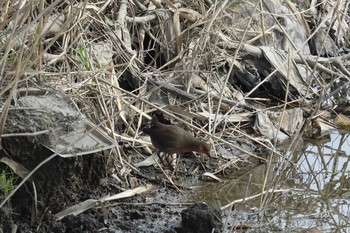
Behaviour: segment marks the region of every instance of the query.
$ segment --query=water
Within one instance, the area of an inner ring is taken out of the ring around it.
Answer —
[[[233,206],[234,209],[228,208],[224,211],[224,221],[226,221],[226,232],[232,232],[232,226],[246,225],[252,228],[247,232],[296,232],[314,227],[318,227],[319,232],[350,232],[350,167],[349,163],[350,157],[350,136],[346,133],[333,132],[325,142],[316,141],[312,142],[301,141],[298,149],[293,152],[286,152],[284,157],[272,157],[271,166],[267,163],[256,165],[242,166],[234,173],[224,178],[224,183],[200,183],[201,188],[189,199],[193,201],[204,201],[216,206],[221,207],[235,200],[244,199]],[[264,186],[266,190],[278,190],[282,192],[269,192],[249,200],[243,200],[260,193]]]

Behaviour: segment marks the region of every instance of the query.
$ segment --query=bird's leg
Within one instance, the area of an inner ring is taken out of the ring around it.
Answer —
[[[168,168],[173,171],[176,166],[176,153],[170,154],[168,154],[164,153],[164,156],[160,156],[160,155],[161,154],[157,153],[158,156],[160,161],[161,161],[162,166]],[[175,156],[175,160],[174,158]]]
[[[161,161],[162,166],[165,167],[167,166],[165,165],[163,159],[160,155],[161,152],[159,151],[158,150],[157,155],[158,156],[160,163]]]
[[[177,154],[175,153],[168,155],[166,158],[168,164],[172,171],[174,171],[175,168],[176,170],[177,162]]]
[[[177,156],[179,157],[175,157],[175,161],[176,161],[174,165],[173,173],[172,174],[172,178],[175,174],[176,176],[177,169],[180,162],[180,160],[181,156]]]

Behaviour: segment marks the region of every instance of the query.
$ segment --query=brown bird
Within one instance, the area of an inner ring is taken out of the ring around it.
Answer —
[[[156,116],[152,116],[152,123],[151,127],[147,128],[143,128],[143,132],[151,137],[151,141],[154,147],[160,151],[168,154],[179,153],[183,153],[190,152],[194,151],[210,155],[210,150],[211,148],[209,144],[198,139],[193,136],[187,131],[177,126],[164,124],[159,122]]]

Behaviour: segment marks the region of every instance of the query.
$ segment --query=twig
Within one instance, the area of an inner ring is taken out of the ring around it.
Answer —
[[[15,137],[30,136],[35,136],[49,133],[49,130],[42,130],[44,131],[40,131],[31,133],[18,133],[6,134],[2,134],[1,136],[2,138],[9,137]]]
[[[267,193],[278,193],[290,191],[290,189],[281,189],[279,190],[266,190],[258,194],[252,196],[241,198],[243,199],[238,199],[220,208],[222,211],[228,208],[229,208],[235,204],[245,201],[253,199],[258,197]]]

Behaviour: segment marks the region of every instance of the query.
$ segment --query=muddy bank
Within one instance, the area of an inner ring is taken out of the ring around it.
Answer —
[[[33,177],[35,183],[38,203],[36,218],[34,211],[34,199],[33,189],[30,182],[18,190],[10,200],[1,210],[1,217],[0,225],[3,232],[10,232],[17,227],[17,232],[180,232],[189,232],[189,221],[195,223],[197,218],[197,224],[203,225],[201,232],[205,229],[209,229],[207,222],[209,218],[193,217],[185,223],[187,230],[181,230],[181,214],[189,205],[186,196],[190,195],[191,190],[184,190],[182,195],[172,187],[162,187],[162,172],[157,168],[149,168],[142,171],[150,177],[159,177],[158,182],[154,179],[148,180],[138,176],[140,184],[153,182],[154,189],[146,193],[114,202],[108,202],[84,212],[76,216],[67,216],[60,220],[55,220],[55,214],[73,205],[88,199],[98,199],[108,194],[116,194],[125,190],[114,179],[108,178],[110,169],[106,165],[107,157],[95,154],[72,158],[65,158],[57,157],[43,166]],[[183,164],[190,164],[194,162],[193,158],[183,160]],[[205,208],[202,212],[208,212],[208,217],[212,211]],[[217,216],[213,220],[218,221]],[[32,148],[34,152],[39,152]],[[189,177],[192,181],[194,177]]]

